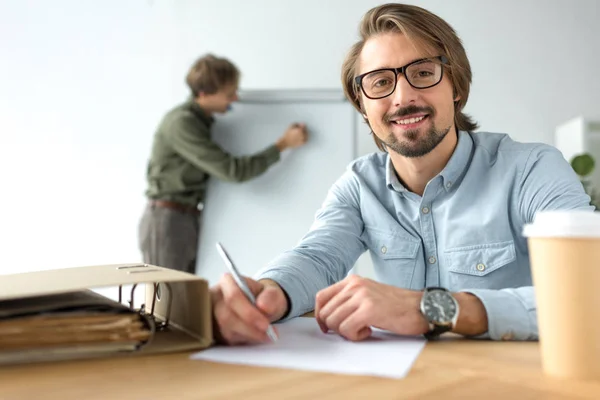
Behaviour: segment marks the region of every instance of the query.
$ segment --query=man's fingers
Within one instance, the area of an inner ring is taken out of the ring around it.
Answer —
[[[340,324],[347,319],[359,308],[359,304],[358,304],[352,299],[347,298],[344,302],[340,304],[322,319],[326,327],[329,329],[339,333]],[[345,293],[340,293],[334,300],[342,296]],[[333,301],[326,306],[328,307]]]
[[[372,335],[372,329],[369,327],[363,327],[358,331],[357,335],[354,340],[353,338],[352,340],[357,341],[361,341],[366,339]]]
[[[315,315],[317,315],[317,307],[319,316],[326,316],[330,314],[352,295],[354,286],[350,285],[348,280],[343,280],[317,293],[316,302]]]
[[[364,340],[370,336],[372,332],[370,325],[364,322],[368,320],[364,308],[360,307],[349,315],[345,320],[340,323],[338,333],[349,340],[356,341]]]
[[[256,301],[256,307],[271,320],[277,313],[282,306],[281,301],[282,303],[281,294],[276,287],[266,286],[258,295]]]
[[[344,288],[347,282],[346,280],[342,280],[318,292],[315,299],[315,315],[318,309],[319,310],[323,308],[327,303],[332,298],[340,291]]]
[[[316,319],[318,324],[320,328],[323,333],[327,333],[329,330],[326,324],[317,318]]]
[[[349,285],[345,285],[347,286],[342,287],[340,291],[335,294],[327,303],[321,307],[319,312],[319,316],[325,319],[335,311],[339,307],[350,299],[356,292],[355,288]]]
[[[269,340],[265,330],[261,330],[243,320],[228,307],[226,303],[222,302],[215,306],[215,317],[219,323],[221,335],[227,342],[231,344],[235,343],[250,342],[265,342]]]
[[[253,294],[256,296],[264,289],[264,285],[263,284],[252,279],[248,277],[243,277],[243,278]]]
[[[315,309],[314,311],[315,317],[319,323],[320,326],[323,327],[324,321],[322,317],[322,310],[339,292],[343,290],[347,282],[345,279],[341,281],[336,283],[318,292],[316,296],[315,303]],[[323,331],[326,332],[326,330]]]
[[[249,300],[239,287],[230,274],[226,274],[221,281],[221,285],[224,301],[228,308],[249,326],[255,327],[261,331],[266,332],[268,326],[270,322],[268,318],[253,304]]]

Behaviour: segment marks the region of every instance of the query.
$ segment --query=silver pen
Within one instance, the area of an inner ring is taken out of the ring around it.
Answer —
[[[242,278],[234,264],[224,248],[218,241],[216,244],[217,249],[225,263],[227,267],[231,273],[233,278],[242,291],[253,305],[256,305],[256,299],[244,280]],[[270,339],[274,342],[278,340],[277,334],[275,332],[272,326],[273,325],[269,325],[266,332]]]

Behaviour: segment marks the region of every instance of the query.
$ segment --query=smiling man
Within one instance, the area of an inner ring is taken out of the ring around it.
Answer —
[[[575,173],[557,149],[544,144],[523,144],[515,141],[505,134],[474,132],[478,125],[462,111],[467,102],[471,81],[471,68],[463,46],[452,27],[431,12],[413,5],[385,4],[367,12],[360,26],[361,40],[350,49],[341,72],[346,95],[371,128],[375,142],[382,151],[353,161],[343,176],[332,186],[308,233],[295,248],[278,257],[248,283],[257,296],[255,307],[249,303],[228,274],[211,290],[218,338],[227,343],[267,341],[266,330],[269,322],[294,317],[314,309],[317,320],[323,331],[332,330],[351,340],[366,339],[374,326],[401,334],[425,335],[431,339],[448,330],[471,337],[511,340],[536,339],[538,334],[535,302],[526,239],[521,235],[523,225],[532,221],[537,211],[553,209],[593,209]],[[370,250],[378,281],[347,274],[365,250]]]

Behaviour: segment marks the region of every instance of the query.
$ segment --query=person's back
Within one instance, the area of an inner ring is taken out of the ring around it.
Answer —
[[[198,135],[204,135],[210,140],[209,134],[212,118],[205,114],[192,99],[175,107],[166,114],[159,126],[155,135],[147,171],[147,187],[146,196],[153,199],[171,200],[183,204],[195,206],[202,201],[208,180],[209,174],[197,168],[183,157],[171,143],[177,140],[173,129],[178,129],[178,125],[187,124],[194,126]]]
[[[237,94],[239,75],[237,68],[228,60],[209,55],[201,57],[191,68],[186,80],[192,94],[191,98],[169,111],[163,118],[156,131],[147,170],[147,196],[149,200],[139,225],[139,243],[144,263],[195,273],[200,218],[210,176],[226,181],[241,182],[257,177],[278,161],[283,150],[300,146],[305,143],[307,136],[304,124],[292,124],[277,142],[258,153],[249,156],[235,157],[224,150],[211,139],[211,127],[214,121],[214,114],[227,112],[233,102],[238,100]]]

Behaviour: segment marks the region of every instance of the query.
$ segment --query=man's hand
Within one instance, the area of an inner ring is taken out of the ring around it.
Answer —
[[[408,335],[419,335],[428,331],[428,322],[420,311],[421,291],[414,291],[383,284],[364,278],[355,275],[351,275],[343,280],[317,293],[316,299],[315,316],[323,333],[332,330],[350,340],[357,341],[365,339],[371,335],[371,326],[399,334]]]
[[[295,123],[290,125],[282,137],[277,141],[276,145],[281,152],[287,148],[295,148],[300,146],[306,143],[308,139],[308,134],[304,123]]]
[[[256,297],[256,305],[253,305],[243,293],[230,274],[225,274],[221,279],[218,284],[210,289],[213,317],[213,328],[215,337],[219,343],[236,344],[270,342],[266,332],[270,322],[280,319],[288,309],[287,300],[283,291],[275,282],[267,280],[256,281],[250,278],[244,278],[250,289]]]

